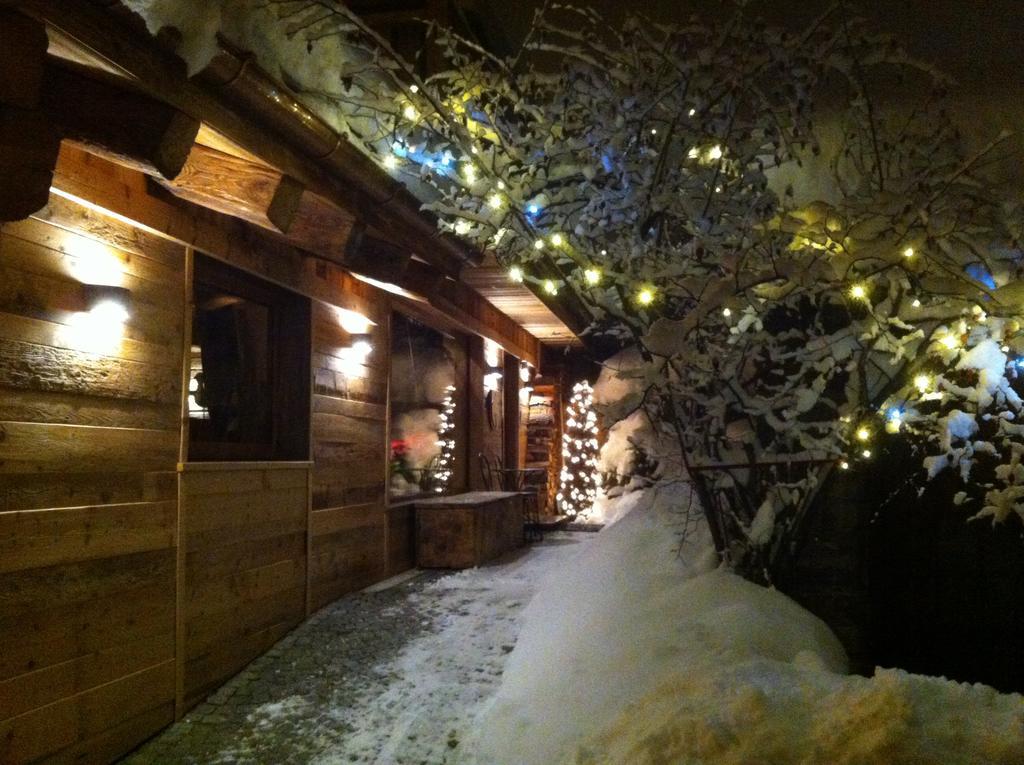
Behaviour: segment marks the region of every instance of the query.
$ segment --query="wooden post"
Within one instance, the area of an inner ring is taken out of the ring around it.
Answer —
[[[519,440],[520,418],[519,396],[520,386],[520,360],[506,351],[504,355],[503,386],[503,456],[504,468],[513,469],[520,467]]]
[[[59,150],[59,136],[39,106],[48,40],[42,24],[10,9],[0,9],[0,179],[0,222],[19,220],[27,217],[46,205]]]
[[[469,491],[478,491],[486,489],[480,468],[479,455],[484,447],[485,408],[483,382],[485,372],[484,341],[482,337],[472,334],[469,338],[468,351],[466,404],[467,408],[467,487]]]

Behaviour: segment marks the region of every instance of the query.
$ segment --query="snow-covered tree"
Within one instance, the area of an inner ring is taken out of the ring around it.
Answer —
[[[925,449],[928,474],[955,468],[968,483],[959,500],[976,501],[979,516],[1024,516],[1024,427],[1017,355],[1024,352],[1019,209],[983,178],[1002,137],[971,154],[946,111],[942,76],[908,59],[889,41],[871,34],[837,7],[797,34],[771,29],[738,8],[722,17],[665,27],[634,18],[613,29],[591,10],[552,5],[539,12],[517,55],[501,59],[447,30],[431,27],[427,38],[446,55],[451,69],[422,79],[354,14],[327,0],[266,0],[290,34],[307,42],[310,57],[324,41],[342,39],[349,54],[334,80],[306,90],[303,97],[329,111],[351,140],[421,195],[445,228],[493,252],[510,274],[548,298],[581,301],[594,317],[591,329],[642,349],[639,394],[622,405],[672,424],[684,462],[696,480],[721,553],[749,574],[767,577],[785,556],[817,492],[833,469],[856,468],[872,461],[874,435],[886,429],[903,432]]]
[[[560,474],[560,487],[557,496],[559,510],[572,518],[588,515],[596,499],[600,481],[598,467],[598,455],[599,449],[597,416],[593,404],[593,389],[586,380],[575,384],[566,408],[562,438],[562,468]]]

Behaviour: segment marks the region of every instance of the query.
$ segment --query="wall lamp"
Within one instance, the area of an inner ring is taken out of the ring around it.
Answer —
[[[120,324],[124,323],[129,319],[130,292],[127,288],[109,285],[95,285],[85,284],[81,286],[84,308],[83,309],[98,319]]]

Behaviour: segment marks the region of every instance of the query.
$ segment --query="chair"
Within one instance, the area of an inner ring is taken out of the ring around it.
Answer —
[[[500,461],[495,457],[489,457],[483,453],[479,453],[478,458],[482,482],[487,491],[499,490],[519,493],[524,499],[524,538],[526,542],[543,541],[543,530],[540,520],[540,496],[538,487],[526,485],[524,472],[517,469],[504,469],[500,467]]]

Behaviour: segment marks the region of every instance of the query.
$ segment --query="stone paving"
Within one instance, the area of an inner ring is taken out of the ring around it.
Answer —
[[[445,572],[429,571],[387,589],[346,596],[313,616],[180,721],[121,762],[131,765],[204,765],[218,763],[360,763],[380,765],[440,765],[457,761],[461,742],[479,705],[496,692],[507,655],[513,649],[521,612],[543,574],[591,535],[562,533],[497,564],[449,576]]]

